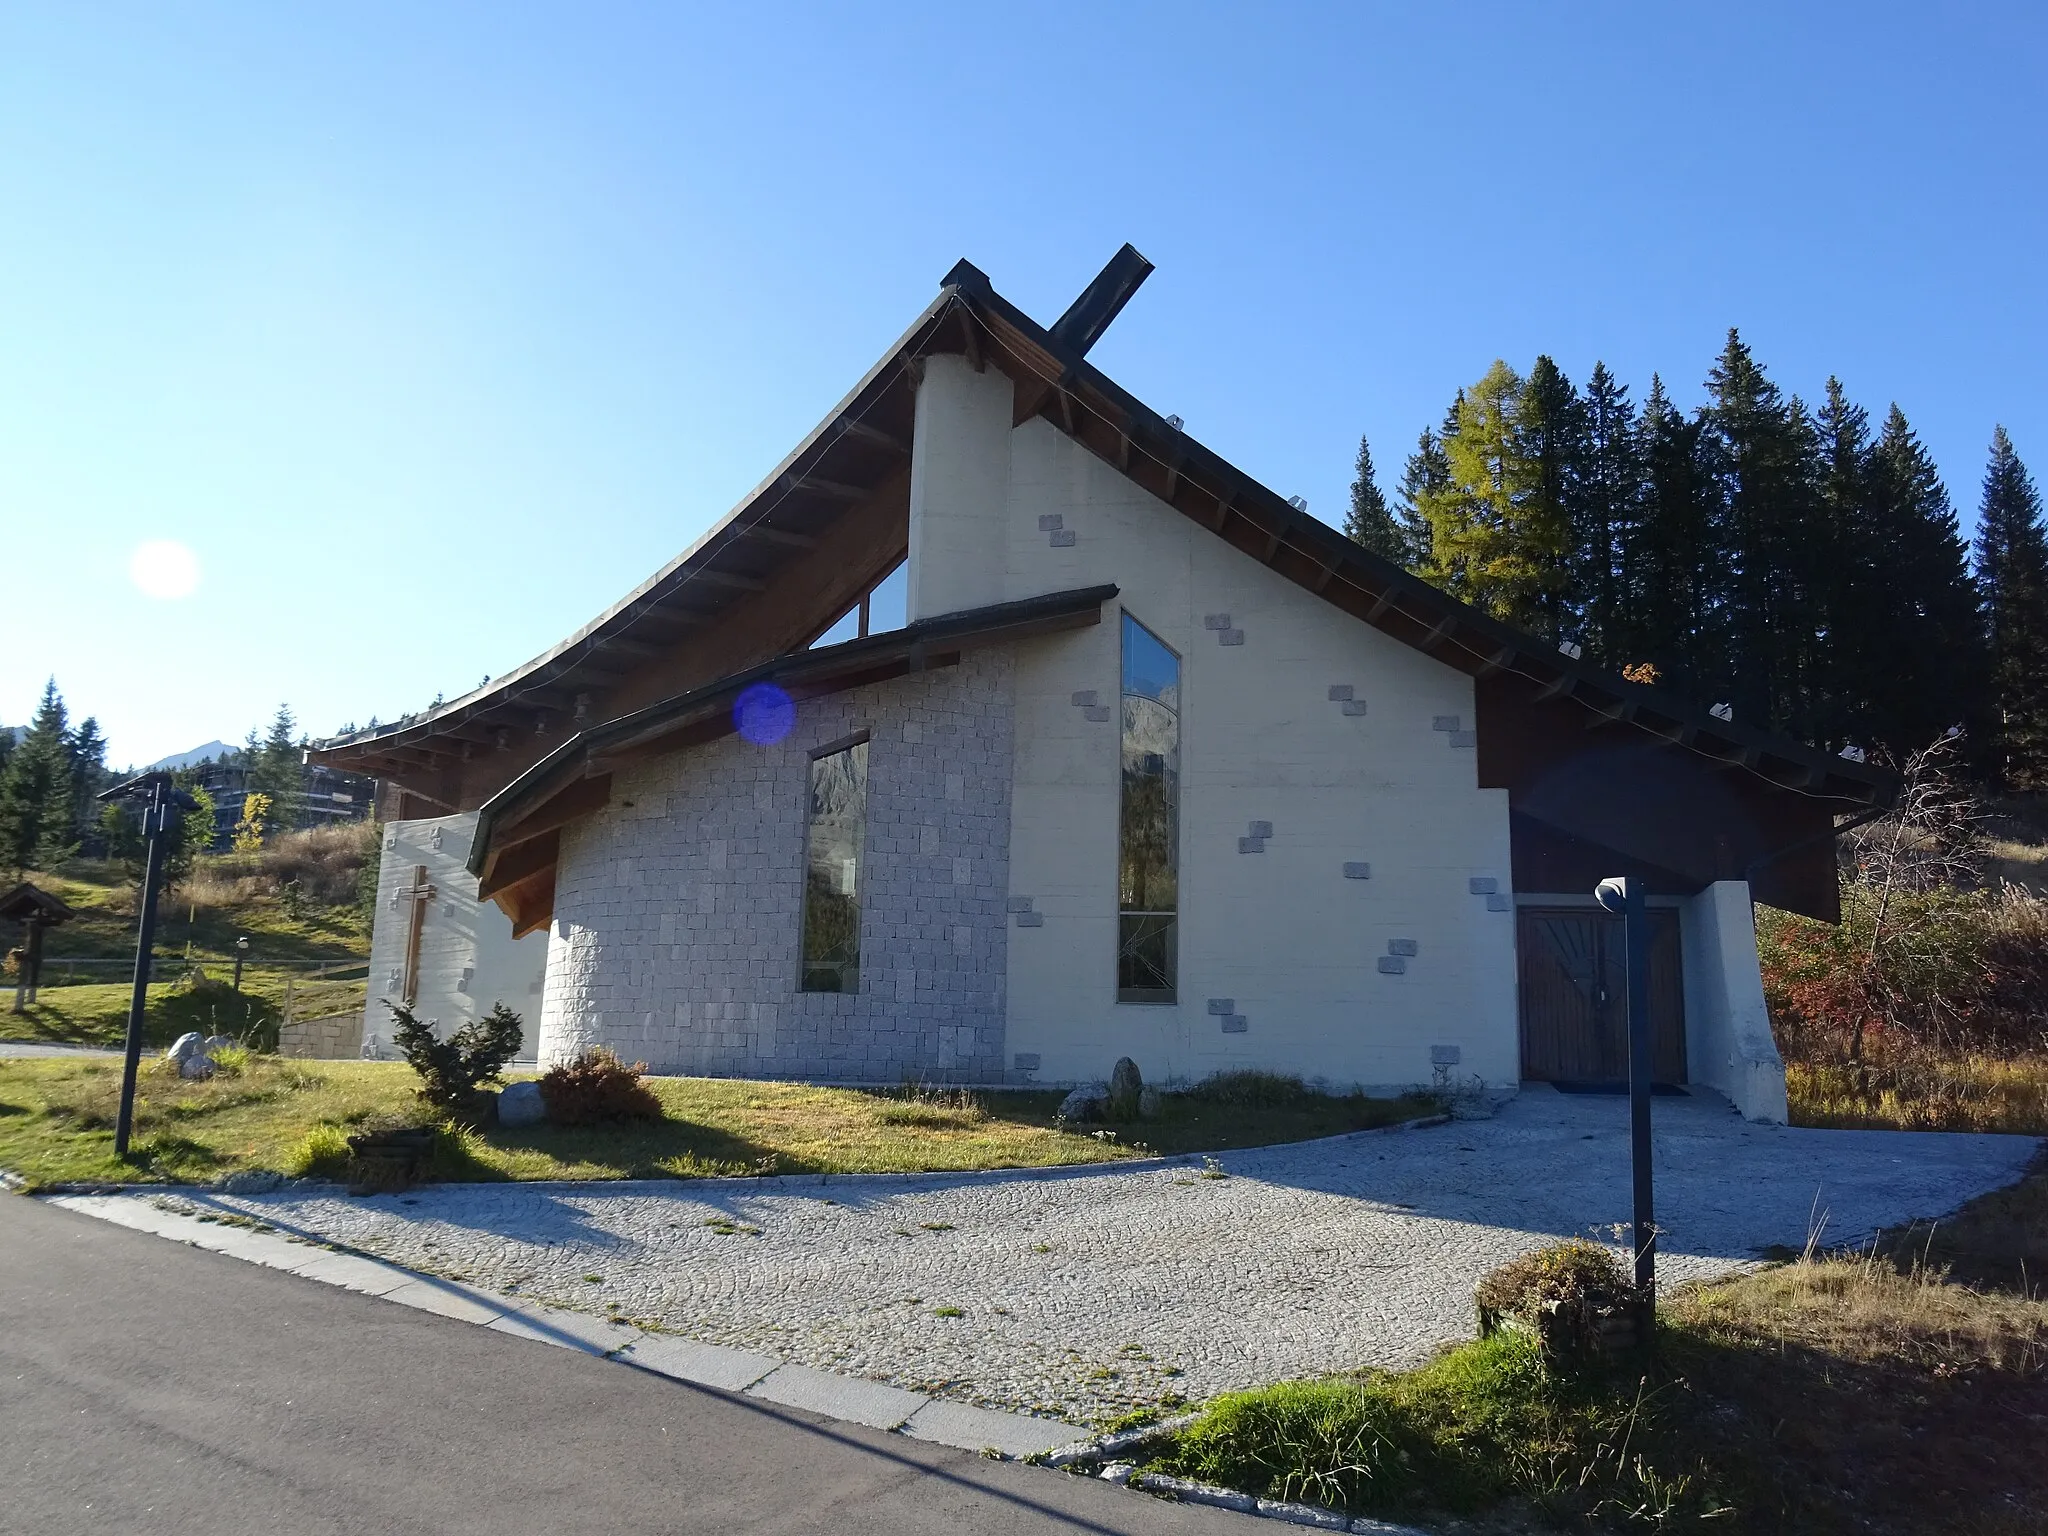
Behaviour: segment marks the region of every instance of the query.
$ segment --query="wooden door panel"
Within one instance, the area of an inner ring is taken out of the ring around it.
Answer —
[[[1592,908],[1523,908],[1518,915],[1518,963],[1522,1074],[1532,1080],[1615,1082],[1627,1079],[1626,955],[1623,920]],[[1653,1077],[1662,1083],[1686,1081],[1678,913],[1666,908],[1652,910],[1650,991],[1654,1034]]]

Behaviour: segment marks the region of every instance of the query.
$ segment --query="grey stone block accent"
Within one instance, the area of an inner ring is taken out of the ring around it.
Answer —
[[[1223,1017],[1221,1021],[1221,1033],[1246,1033],[1248,1029],[1248,1020],[1246,1016],[1239,1014],[1231,1014]]]
[[[1369,862],[1361,861],[1352,861],[1343,863],[1343,878],[1351,880],[1365,880],[1371,878],[1371,867]]]
[[[1052,532],[1061,530],[1063,526],[1063,514],[1043,514],[1038,517],[1037,522],[1038,530],[1042,532]]]
[[[1439,1044],[1431,1046],[1431,1059],[1432,1065],[1446,1066],[1459,1064],[1461,1060],[1461,1047],[1454,1044]]]
[[[1404,974],[1408,963],[1405,958],[1395,955],[1377,957],[1377,970],[1383,974]]]
[[[1498,890],[1497,878],[1491,877],[1475,876],[1468,879],[1468,890],[1471,895],[1492,895]]]
[[[1432,730],[1440,732],[1454,732],[1460,729],[1461,721],[1459,716],[1451,715],[1439,715],[1432,718]]]
[[[1223,646],[1242,646],[1244,642],[1244,631],[1240,629],[1227,629],[1219,632],[1219,644]]]
[[[1100,703],[1098,691],[1092,689],[1072,692],[1070,699],[1072,706],[1088,708],[1097,707]]]
[[[1016,914],[1016,926],[1020,928],[1035,928],[1044,924],[1044,914],[1033,911],[1027,911]]]
[[[1264,838],[1247,836],[1237,839],[1238,850],[1240,854],[1262,854],[1265,850]]]
[[[1114,713],[1111,707],[1106,705],[1087,707],[1084,711],[1084,718],[1090,723],[1107,723],[1113,719]]]
[[[1221,631],[1231,628],[1230,614],[1225,613],[1205,615],[1203,622],[1205,629]]]
[[[1328,686],[1327,697],[1328,701],[1353,701],[1355,691],[1353,685],[1347,684],[1333,684]]]
[[[1077,541],[1077,533],[1073,530],[1061,530],[1050,533],[1048,541],[1051,548],[1064,548],[1076,546]]]
[[[1419,954],[1419,942],[1412,938],[1396,938],[1388,940],[1388,955],[1393,956],[1413,957]]]
[[[1036,1071],[1040,1069],[1041,1061],[1040,1053],[1030,1052],[1019,1052],[1014,1054],[1013,1060],[1015,1069],[1021,1071]]]
[[[1028,896],[1020,896],[1014,895],[1007,898],[1006,910],[1012,914],[1032,911],[1035,898]]]
[[[1209,998],[1206,1005],[1208,1013],[1212,1015],[1225,1015],[1233,1013],[1235,1009],[1234,999],[1226,998]]]
[[[1449,736],[1449,744],[1453,749],[1464,748],[1476,748],[1477,738],[1476,730],[1469,731],[1452,731]]]
[[[1273,823],[1265,820],[1258,820],[1248,823],[1248,835],[1262,839],[1273,837]]]
[[[1360,700],[1345,701],[1341,707],[1342,714],[1351,717],[1362,717],[1368,713],[1368,706],[1366,701]]]
[[[1513,910],[1513,900],[1508,894],[1496,894],[1487,895],[1486,902],[1487,910],[1497,912],[1505,912]]]

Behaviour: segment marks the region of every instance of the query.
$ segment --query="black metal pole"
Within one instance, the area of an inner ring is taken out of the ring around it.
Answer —
[[[1652,1084],[1654,1069],[1654,1041],[1649,1000],[1649,925],[1644,884],[1639,878],[1628,877],[1603,881],[1596,894],[1603,908],[1624,918],[1632,1184],[1632,1233],[1635,1284],[1647,1295],[1655,1284],[1655,1233],[1652,1131]]]
[[[1625,918],[1630,1059],[1630,1110],[1633,1175],[1633,1237],[1635,1248],[1635,1278],[1638,1289],[1647,1292],[1655,1285],[1655,1231],[1651,1122],[1652,1103],[1653,1045],[1648,986],[1649,928],[1643,882],[1632,878],[1626,881],[1627,893]]]
[[[118,1158],[127,1158],[132,1128],[133,1104],[142,1046],[147,987],[150,975],[159,886],[170,806],[168,778],[152,783],[144,820],[146,854],[133,989],[127,1023],[123,1080],[115,1137],[115,1153]]]

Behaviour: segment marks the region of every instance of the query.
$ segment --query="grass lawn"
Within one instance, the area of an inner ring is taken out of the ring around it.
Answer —
[[[1958,1268],[1949,1270],[1938,1234],[1919,1229],[1894,1234],[1868,1254],[1809,1257],[1724,1284],[1689,1288],[1663,1301],[1655,1350],[1577,1372],[1544,1364],[1529,1336],[1510,1332],[1448,1350],[1418,1369],[1284,1384],[1216,1399],[1153,1460],[1156,1468],[1249,1491],[1394,1519],[1455,1520],[1463,1533],[1612,1529],[2030,1536],[2048,1529],[2048,1297],[2018,1256],[2048,1250],[2048,1160],[2018,1186],[1985,1197],[1951,1220]]]
[[[1101,1136],[1053,1127],[1059,1091],[909,1096],[899,1093],[722,1079],[649,1078],[666,1111],[661,1122],[567,1129],[540,1126],[445,1136],[433,1173],[446,1179],[600,1179],[817,1172],[950,1171],[1099,1162],[1162,1152],[1207,1151],[1301,1139],[1388,1124],[1430,1112],[1430,1102],[1299,1093],[1252,1095],[1278,1102],[1222,1103],[1187,1095],[1166,1095],[1163,1115]],[[131,1163],[118,1163],[111,1149],[121,1070],[116,1060],[0,1060],[0,1165],[39,1185],[74,1180],[204,1182],[242,1169],[313,1172],[341,1130],[421,1121],[414,1073],[404,1063],[287,1061],[255,1056],[242,1074],[189,1083],[148,1070],[139,1083]]]

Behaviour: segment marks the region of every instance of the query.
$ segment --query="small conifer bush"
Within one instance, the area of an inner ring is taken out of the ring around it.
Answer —
[[[522,1017],[499,1002],[484,1018],[466,1023],[444,1041],[435,1036],[431,1021],[422,1022],[403,1005],[386,1001],[397,1023],[393,1042],[421,1078],[420,1099],[440,1110],[459,1113],[473,1109],[480,1088],[496,1079],[519,1050],[523,1036]]]

